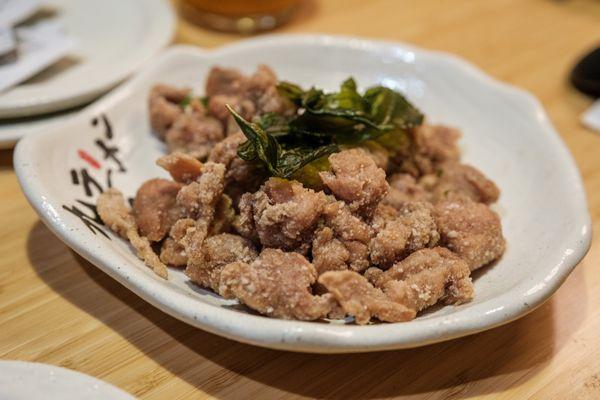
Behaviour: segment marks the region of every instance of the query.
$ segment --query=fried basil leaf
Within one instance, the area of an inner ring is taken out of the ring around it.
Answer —
[[[422,124],[424,118],[422,113],[415,107],[401,94],[386,87],[381,86],[377,86],[368,89],[365,93],[364,98],[369,105],[369,114],[371,119],[380,126],[392,124],[394,128],[403,130],[413,128]]]
[[[299,85],[288,82],[279,82],[278,87],[279,94],[299,107],[297,113],[291,117],[273,113],[266,113],[249,123],[228,107],[248,141],[238,146],[238,155],[245,160],[263,163],[271,175],[282,177],[315,175],[315,171],[304,167],[313,162],[339,150],[339,146],[361,146],[367,144],[382,146],[389,152],[398,154],[406,149],[409,141],[406,131],[423,123],[423,115],[401,94],[391,89],[381,86],[370,87],[362,96],[358,91],[356,83],[352,77],[341,83],[339,91],[327,93],[314,87],[304,91]]]
[[[289,178],[297,171],[309,163],[315,160],[335,152],[339,150],[338,145],[332,144],[309,147],[306,143],[293,145],[294,141],[283,146],[278,142],[276,137],[266,131],[257,123],[252,123],[247,121],[237,113],[228,105],[227,107],[241,130],[248,140],[238,147],[238,156],[247,161],[258,161],[268,170],[271,175],[284,178]]]

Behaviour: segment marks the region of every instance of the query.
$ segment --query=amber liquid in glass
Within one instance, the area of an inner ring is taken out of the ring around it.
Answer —
[[[184,11],[191,13],[194,20],[202,24],[217,30],[230,31],[244,33],[251,33],[271,29],[286,21],[295,7],[301,0],[181,0]]]

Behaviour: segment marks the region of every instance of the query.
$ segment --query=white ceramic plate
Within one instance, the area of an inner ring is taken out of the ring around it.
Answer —
[[[50,9],[56,10],[56,14],[48,18],[59,21],[76,41],[76,47],[69,57],[30,80],[0,94],[0,118],[35,115],[68,108],[87,102],[114,86],[146,62],[171,40],[175,25],[174,13],[166,0],[48,0]]]
[[[51,230],[76,251],[156,307],[192,325],[229,338],[268,347],[309,352],[355,352],[418,346],[462,336],[509,322],[534,309],[554,292],[586,253],[590,244],[591,227],[581,180],[573,160],[536,99],[527,93],[495,81],[465,62],[447,54],[425,51],[404,45],[340,37],[283,35],[250,40],[212,51],[188,47],[171,48],[151,63],[133,79],[56,130],[27,138],[18,144],[15,156],[15,168],[26,196]],[[90,184],[86,195],[81,174],[83,168],[104,188],[109,169],[113,185],[133,196],[137,187],[148,178],[167,175],[153,163],[164,150],[163,145],[150,134],[146,99],[150,87],[157,82],[189,86],[201,92],[204,77],[212,65],[234,66],[250,73],[259,62],[271,65],[282,79],[333,89],[351,74],[362,87],[379,83],[401,90],[427,114],[430,121],[447,123],[463,129],[462,145],[465,160],[476,165],[498,183],[503,192],[498,206],[509,248],[499,263],[476,274],[476,298],[469,304],[445,307],[422,315],[412,322],[364,326],[280,320],[250,314],[237,309],[234,304],[189,283],[181,271],[170,270],[170,279],[165,281],[157,277],[139,261],[126,243],[87,219],[88,226],[69,210],[95,216],[88,205],[94,203],[99,189]],[[97,140],[117,149],[115,154],[126,170],[120,173],[115,159],[105,159]],[[88,153],[96,162],[83,160]]]
[[[0,361],[0,399],[5,400],[135,400],[132,396],[121,390],[105,382],[81,373],[52,365],[19,361]]]

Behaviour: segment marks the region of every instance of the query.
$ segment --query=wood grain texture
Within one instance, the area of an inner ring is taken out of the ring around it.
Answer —
[[[353,355],[311,355],[280,352],[243,345],[194,329],[150,306],[68,249],[41,224],[21,193],[12,166],[11,151],[1,151],[0,160],[0,358],[38,361],[72,368],[110,382],[143,399],[331,398],[336,399],[386,398],[435,399],[489,398],[500,399],[532,398],[543,399],[600,398],[600,272],[600,242],[595,239],[591,251],[552,299],[529,315],[511,324],[465,338],[413,350]],[[539,97],[576,159],[585,181],[596,234],[600,218],[600,136],[582,128],[577,117],[591,102],[568,86],[566,75],[577,57],[592,46],[600,44],[600,0],[453,0],[325,0],[306,2],[294,20],[280,31],[335,33],[403,41],[460,55],[499,79],[523,87]],[[211,47],[240,39],[236,36],[206,31],[180,20],[177,41]]]

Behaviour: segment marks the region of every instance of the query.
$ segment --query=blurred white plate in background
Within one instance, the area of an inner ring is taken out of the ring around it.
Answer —
[[[85,103],[111,88],[142,65],[171,40],[175,27],[175,15],[167,0],[50,0],[48,9],[54,11],[46,17],[61,23],[76,42],[76,46],[72,54],[33,78],[0,94],[0,118],[6,118],[30,116],[64,109]]]
[[[135,400],[132,396],[121,390],[107,383],[87,375],[67,369],[51,365],[19,361],[0,361],[0,399],[5,400],[114,400]]]
[[[13,147],[18,140],[23,137],[30,134],[40,133],[54,128],[58,124],[64,123],[69,118],[76,115],[85,106],[78,106],[78,107],[41,116],[37,116],[26,118],[5,119],[0,121],[0,149],[7,149]]]

